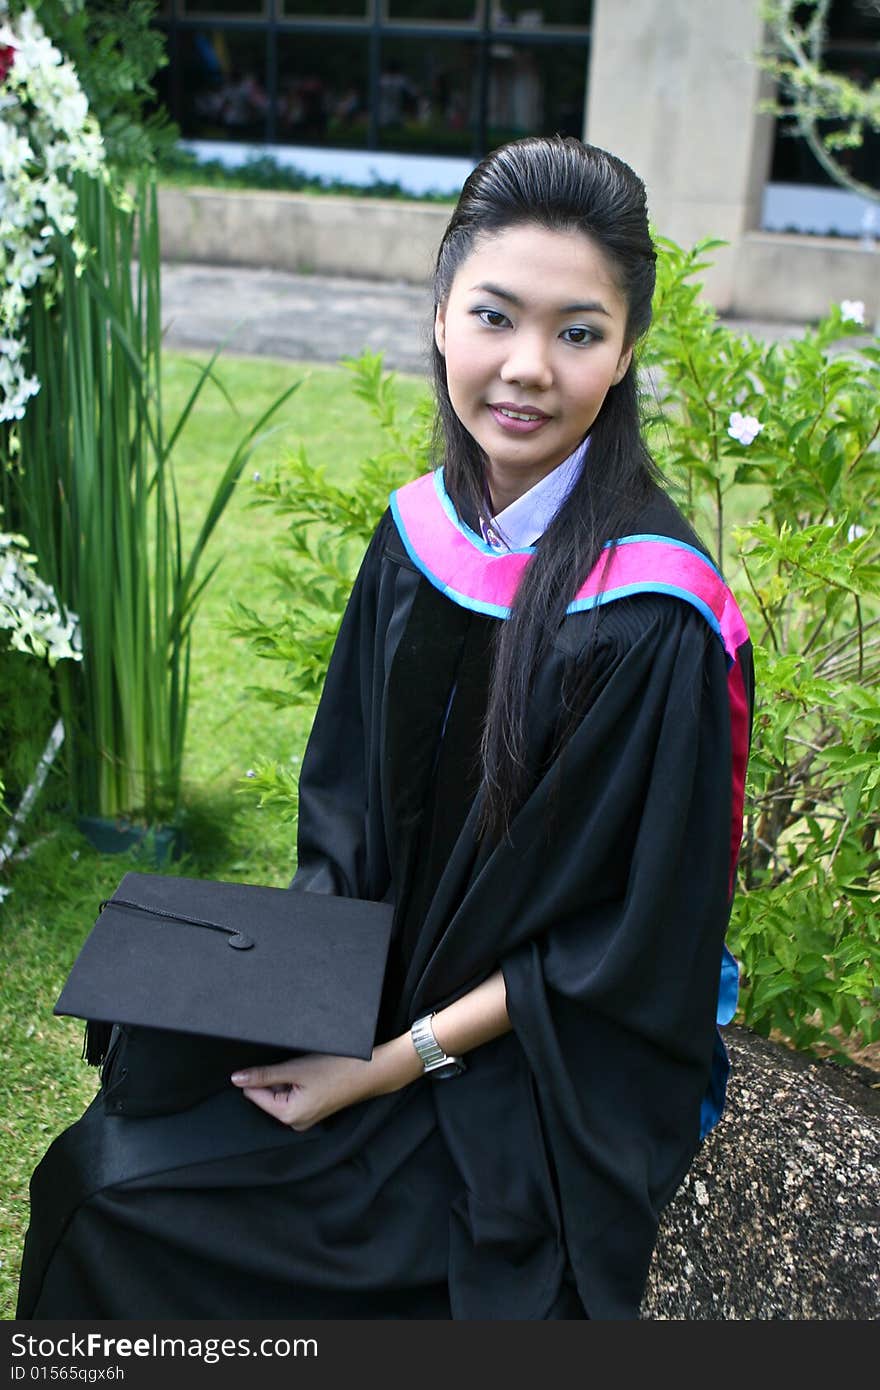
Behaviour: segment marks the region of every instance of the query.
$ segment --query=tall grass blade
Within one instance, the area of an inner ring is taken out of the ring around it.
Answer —
[[[160,252],[155,184],[145,178],[136,191],[134,213],[116,205],[104,185],[78,177],[79,233],[92,250],[85,268],[79,267],[71,246],[56,237],[63,289],[54,303],[36,291],[29,326],[29,367],[42,383],[21,425],[21,466],[0,470],[7,525],[26,532],[62,605],[80,615],[84,654],[82,665],[59,663],[55,676],[66,731],[65,754],[71,808],[78,814],[139,816],[150,822],[174,820],[179,813],[190,682],[192,622],[199,602],[220,561],[200,572],[204,551],[267,424],[298,387],[298,381],[280,395],[239,440],[218,480],[190,550],[186,551],[171,456],[208,380],[229,398],[214,369],[222,344],[203,369],[173,427],[167,432],[162,414]]]

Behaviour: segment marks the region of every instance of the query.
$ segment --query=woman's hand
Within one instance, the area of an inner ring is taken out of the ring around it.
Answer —
[[[270,1115],[297,1131],[304,1131],[338,1111],[363,1100],[397,1090],[422,1075],[422,1067],[407,1034],[375,1048],[371,1061],[320,1054],[308,1054],[266,1067],[257,1067],[234,1073],[231,1080],[249,1100]]]
[[[301,1132],[351,1104],[399,1090],[426,1074],[408,1032],[375,1047],[370,1061],[311,1053],[269,1067],[252,1068],[232,1074],[231,1080],[249,1100],[285,1125]],[[433,1030],[438,1043],[449,1055],[460,1055],[511,1030],[506,1004],[506,990],[501,969],[433,1016]]]

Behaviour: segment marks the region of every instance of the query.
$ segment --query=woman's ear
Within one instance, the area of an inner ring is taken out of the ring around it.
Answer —
[[[618,384],[624,377],[631,363],[634,348],[630,346],[621,353],[612,381],[612,385]]]
[[[446,309],[444,304],[437,304],[435,312],[434,335],[435,343],[440,354],[444,356],[445,350],[445,331]]]

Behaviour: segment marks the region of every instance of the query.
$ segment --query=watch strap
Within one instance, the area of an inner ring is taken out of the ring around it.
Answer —
[[[463,1058],[447,1055],[434,1036],[431,1020],[433,1016],[433,1012],[415,1021],[411,1028],[411,1036],[414,1048],[421,1060],[426,1073],[444,1068],[448,1069],[448,1074],[454,1074],[465,1069]]]

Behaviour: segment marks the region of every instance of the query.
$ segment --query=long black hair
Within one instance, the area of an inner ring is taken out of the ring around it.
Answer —
[[[626,533],[658,477],[641,435],[635,368],[632,360],[621,382],[610,388],[591,430],[588,458],[564,505],[545,532],[519,586],[509,620],[499,624],[482,744],[482,829],[493,837],[505,833],[525,790],[527,706],[535,671],[579,586],[597,562],[604,543]],[[518,225],[533,225],[555,231],[584,233],[600,248],[627,307],[625,346],[632,346],[650,325],[656,254],[649,232],[644,184],[626,164],[609,153],[572,137],[526,138],[497,149],[477,165],[466,181],[438,251],[434,280],[435,310],[447,301],[455,275],[478,241]],[[456,415],[449,396],[444,357],[434,343],[433,368],[437,406],[435,458],[444,465],[445,486],[460,513],[474,516],[484,507],[484,454]]]

